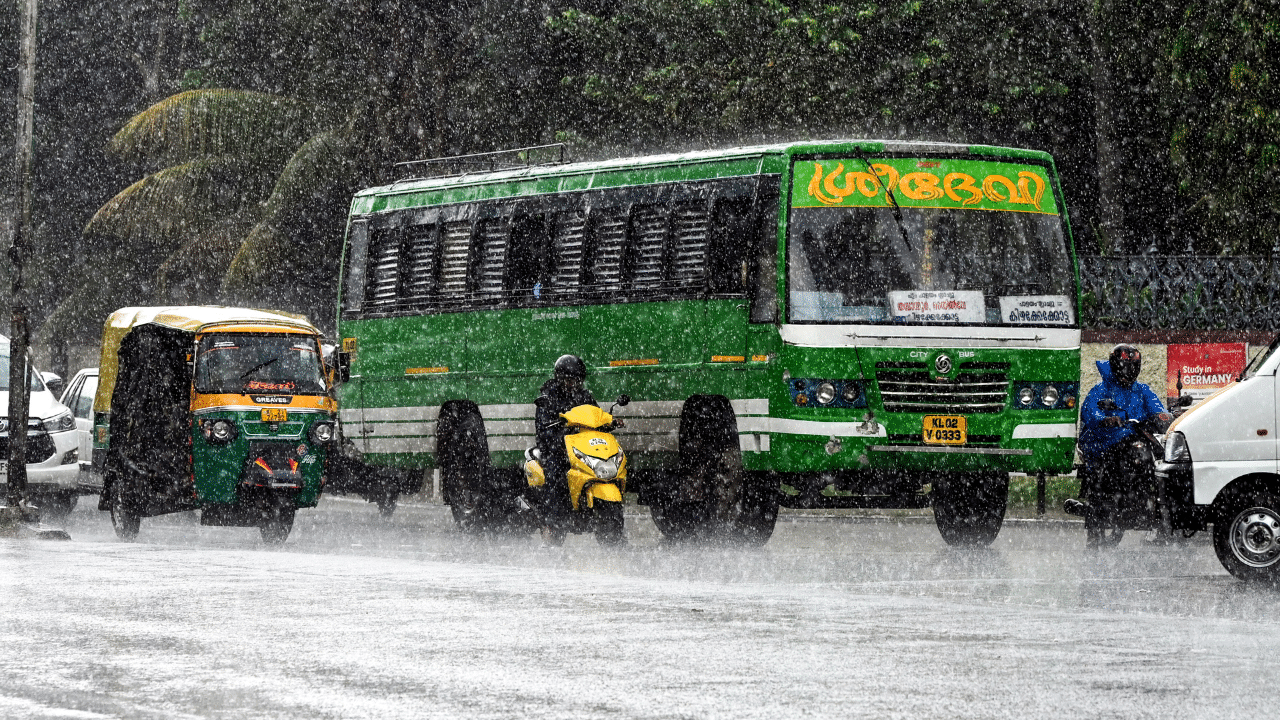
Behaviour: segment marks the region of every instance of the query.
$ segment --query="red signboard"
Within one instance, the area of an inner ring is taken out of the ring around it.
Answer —
[[[1213,344],[1171,344],[1167,346],[1167,395],[1172,398],[1178,395],[1179,372],[1183,393],[1192,395],[1198,400],[1231,383],[1242,373],[1246,364],[1246,343],[1217,343]]]

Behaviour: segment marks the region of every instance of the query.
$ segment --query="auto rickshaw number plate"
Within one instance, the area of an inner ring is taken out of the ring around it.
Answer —
[[[261,421],[265,423],[281,423],[287,421],[287,409],[283,408],[267,407],[261,409]]]
[[[925,444],[948,445],[962,445],[967,443],[967,425],[965,416],[932,415],[923,417],[922,439]]]

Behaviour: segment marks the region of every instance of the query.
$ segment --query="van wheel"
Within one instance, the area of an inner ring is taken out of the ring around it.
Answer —
[[[478,534],[487,531],[492,523],[488,503],[483,491],[483,480],[491,470],[489,453],[484,423],[478,407],[474,402],[466,400],[453,400],[442,404],[437,425],[437,461],[441,471],[442,493],[444,501],[449,504],[455,524],[463,533]]]
[[[125,488],[126,483],[125,478],[118,476],[111,482],[110,505],[110,514],[113,527],[118,538],[126,542],[133,542],[136,538],[140,529],[140,517]]]
[[[1231,492],[1222,505],[1222,513],[1214,524],[1213,537],[1215,551],[1222,565],[1235,577],[1245,581],[1275,584],[1280,578],[1280,499],[1273,493],[1259,489]]]
[[[262,540],[268,544],[281,544],[286,540],[294,523],[296,508],[289,504],[274,503],[265,510],[263,519],[259,527]]]
[[[944,541],[951,546],[985,547],[993,542],[1001,529],[1006,510],[1009,479],[1007,472],[985,473],[954,473],[941,475],[935,479],[931,493],[936,524]]]

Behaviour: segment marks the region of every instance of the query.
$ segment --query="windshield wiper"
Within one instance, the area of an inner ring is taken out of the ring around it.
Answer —
[[[277,357],[264,362],[250,369],[241,375],[239,379],[243,380],[247,379],[251,374],[272,364],[278,361],[280,359]]]
[[[904,223],[900,207],[897,202],[890,188],[884,182],[879,180],[879,176],[875,171],[867,157],[861,153],[857,153],[857,157],[863,161],[869,173],[880,182],[881,186],[885,188],[886,196],[891,206],[892,213],[901,235],[902,240],[909,251],[913,251]]]

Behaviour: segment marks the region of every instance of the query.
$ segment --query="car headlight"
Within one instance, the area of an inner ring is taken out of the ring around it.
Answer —
[[[207,420],[201,421],[201,428],[206,440],[214,443],[223,444],[228,443],[236,437],[236,427],[234,421],[227,419],[218,418],[220,419]]]
[[[611,480],[617,477],[624,455],[621,450],[609,458],[602,459],[587,455],[574,448],[573,452],[577,458],[590,468],[595,477],[602,480]]]
[[[326,444],[333,440],[334,436],[334,427],[332,423],[326,422],[318,422],[312,426],[311,433],[311,437],[314,442],[318,444]]]
[[[1060,396],[1058,389],[1052,385],[1046,385],[1041,392],[1040,402],[1047,407],[1053,407],[1058,403]]]
[[[1190,452],[1189,447],[1183,434],[1175,431],[1167,435],[1165,439],[1165,445],[1164,462],[1174,464],[1181,464],[1190,463],[1192,459]]]
[[[42,422],[43,429],[50,433],[70,431],[75,429],[75,420],[70,411],[65,411],[57,415]]]

